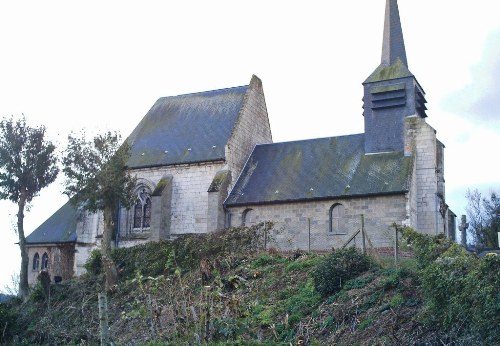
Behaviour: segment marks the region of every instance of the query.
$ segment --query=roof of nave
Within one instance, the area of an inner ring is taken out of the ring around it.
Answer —
[[[77,239],[76,233],[77,219],[77,210],[73,207],[69,201],[65,204],[43,223],[28,236],[26,238],[27,245],[36,244],[61,243],[66,243],[75,242]]]
[[[150,167],[222,160],[225,159],[225,147],[230,137],[245,99],[245,95],[249,87],[248,85],[238,87],[160,98],[153,106],[137,126],[127,140],[131,146],[131,156],[128,162],[130,168]]]
[[[400,152],[393,152],[365,155],[364,150],[364,134],[353,135],[260,145],[256,146],[236,184],[226,201],[226,205],[246,205],[348,197],[403,193],[407,191],[412,169],[412,158]]]

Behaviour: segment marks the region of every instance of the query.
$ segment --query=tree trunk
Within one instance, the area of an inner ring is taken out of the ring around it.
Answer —
[[[113,231],[113,208],[105,207],[103,212],[104,216],[104,225],[103,238],[101,247],[101,251],[103,263],[105,274],[106,284],[105,282],[106,291],[112,291],[117,282],[117,272],[116,267],[111,257],[111,247]]]
[[[26,246],[26,239],[25,239],[23,222],[24,218],[24,210],[26,202],[25,192],[23,191],[21,195],[20,199],[18,203],[17,224],[17,229],[19,240],[19,244],[21,255],[21,264],[19,282],[19,290],[18,294],[25,302],[29,296],[28,271],[28,267],[29,261],[28,252]]]

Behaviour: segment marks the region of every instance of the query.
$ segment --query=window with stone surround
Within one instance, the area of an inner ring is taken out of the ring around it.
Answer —
[[[145,186],[141,186],[137,191],[137,199],[133,209],[133,226],[134,230],[139,230],[141,231],[150,228],[151,220],[151,209],[152,205],[151,200],[151,193],[149,189]]]
[[[45,270],[48,269],[49,261],[48,254],[46,253],[44,253],[42,257],[41,266],[41,270]]]
[[[332,234],[344,235],[347,234],[346,226],[345,213],[345,208],[341,203],[336,203],[329,209],[329,233]]]
[[[33,271],[37,271],[39,270],[40,262],[40,258],[38,253],[35,253],[33,257],[33,261],[32,266]]]
[[[254,224],[255,224],[255,213],[253,209],[249,208],[247,209],[245,209],[242,214],[242,226],[250,226]]]

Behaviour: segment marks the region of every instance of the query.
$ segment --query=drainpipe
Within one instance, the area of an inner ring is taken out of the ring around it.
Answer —
[[[227,208],[225,204],[223,204],[224,214],[224,228],[229,228],[231,223],[231,216],[230,212]]]
[[[117,223],[115,239],[115,247],[118,248],[120,235],[121,231],[121,209],[121,204],[119,201],[118,205],[117,216]]]

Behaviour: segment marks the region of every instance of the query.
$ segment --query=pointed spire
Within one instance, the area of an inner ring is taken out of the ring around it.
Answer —
[[[396,62],[398,57],[404,65],[408,67],[404,42],[398,7],[397,0],[386,0],[384,31],[382,53],[382,65],[389,66]]]

